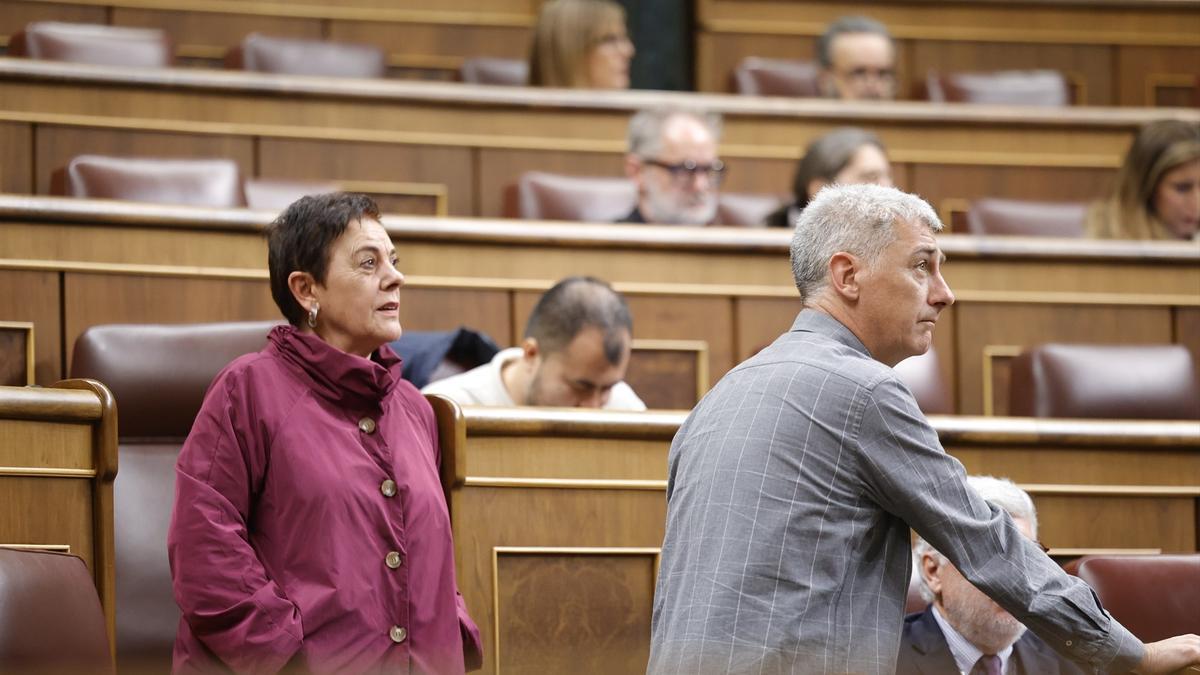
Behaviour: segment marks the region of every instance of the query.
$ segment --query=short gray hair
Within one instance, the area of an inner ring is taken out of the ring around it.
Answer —
[[[654,158],[661,152],[662,141],[664,128],[671,119],[677,116],[691,117],[699,121],[707,127],[715,141],[719,141],[722,127],[722,119],[720,115],[699,110],[675,106],[659,106],[640,111],[631,118],[628,127],[628,152],[643,158]]]
[[[925,225],[935,233],[943,230],[943,225],[930,205],[919,197],[894,188],[865,184],[861,185],[836,185],[823,188],[803,210],[797,222],[790,249],[793,278],[804,303],[828,285],[828,262],[838,252],[850,253],[862,259],[867,266],[873,265],[885,248],[895,240],[895,224],[899,221]]]
[[[832,22],[820,37],[817,44],[817,59],[820,66],[825,69],[832,68],[832,44],[838,36],[846,34],[859,34],[864,33],[881,35],[887,39],[889,43],[893,42],[892,36],[885,25],[877,20],[862,16],[843,16]]]
[[[967,485],[976,491],[981,498],[1006,512],[1014,519],[1020,518],[1028,522],[1032,534],[1036,539],[1038,526],[1036,509],[1029,495],[1009,479],[983,475],[967,477]],[[922,556],[927,552],[944,560],[944,556],[917,534],[913,544],[913,553],[916,569],[921,582],[918,588],[923,599],[927,602],[933,601],[933,592],[924,581],[924,576],[919,574],[919,567]]]

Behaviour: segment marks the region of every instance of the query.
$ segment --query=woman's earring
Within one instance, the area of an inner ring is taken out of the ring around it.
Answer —
[[[318,304],[314,303],[309,310],[307,318],[307,324],[309,328],[314,329],[317,327],[317,318],[319,310]]]

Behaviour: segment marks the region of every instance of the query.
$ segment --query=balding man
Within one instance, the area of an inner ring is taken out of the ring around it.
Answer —
[[[427,394],[443,394],[463,405],[580,407],[616,410],[644,410],[646,406],[623,380],[630,359],[632,320],[626,300],[605,282],[591,277],[570,277],[559,282],[541,297],[531,313],[521,346],[500,351],[490,362],[458,375],[431,383],[421,390]]]
[[[716,215],[718,194],[725,168],[717,153],[721,122],[719,116],[677,108],[664,107],[642,111],[634,115],[629,124],[628,147],[625,163],[626,174],[637,186],[637,203],[631,212],[619,222],[701,226],[709,224]]]
[[[792,272],[804,306],[789,332],[725,375],[691,413],[674,438],[668,457],[667,520],[654,602],[649,673],[856,673],[894,675],[911,572],[909,526],[943,553],[967,579],[1060,652],[1099,671],[1169,672],[1200,659],[1200,636],[1190,635],[1145,645],[1105,612],[1086,583],[1069,575],[1017,529],[1009,516],[968,488],[962,464],[942,449],[937,434],[891,366],[930,349],[935,322],[955,298],[941,272],[944,260],[935,235],[943,227],[932,207],[916,196],[873,184],[824,188],[799,216],[791,244]]]

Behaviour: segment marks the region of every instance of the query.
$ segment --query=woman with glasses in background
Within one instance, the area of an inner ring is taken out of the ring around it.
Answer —
[[[874,133],[855,127],[843,127],[830,132],[811,142],[798,165],[793,182],[794,201],[767,216],[765,224],[771,227],[792,227],[800,213],[812,198],[824,187],[831,184],[873,184],[889,187],[893,186],[890,164],[885,147]]]

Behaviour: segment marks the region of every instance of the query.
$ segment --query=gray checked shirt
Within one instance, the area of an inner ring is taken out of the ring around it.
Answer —
[[[668,517],[654,604],[649,673],[895,673],[910,569],[910,526],[952,561],[962,574],[1057,650],[1100,671],[1124,672],[1137,664],[1144,650],[1140,642],[1104,611],[1088,585],[1068,575],[1017,530],[1006,513],[991,506],[966,486],[963,465],[945,452],[912,396],[891,368],[872,359],[864,345],[844,325],[818,310],[803,310],[788,333],[726,375],[698,405],[676,435],[669,454]]]

